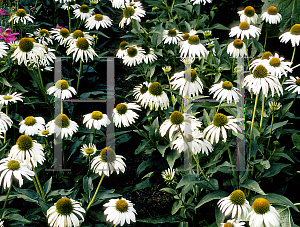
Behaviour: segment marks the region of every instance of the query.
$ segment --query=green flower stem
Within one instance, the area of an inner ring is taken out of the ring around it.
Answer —
[[[266,50],[265,47],[266,49],[267,38],[268,24],[267,22],[266,24],[266,31],[264,45],[264,50]]]
[[[93,138],[92,143],[94,143],[96,132],[96,128],[94,128]]]
[[[233,58],[232,69],[232,75],[234,71],[235,59],[235,58]]]
[[[170,11],[170,7],[168,5],[166,0],[164,0],[164,4],[166,5],[168,12],[169,19],[172,20],[175,25],[177,30],[179,30],[178,26],[174,18],[172,13],[174,2],[174,0],[173,0],[171,9]]]
[[[140,130],[133,122],[132,124],[139,132],[147,141],[150,141],[148,137],[141,131]]]
[[[19,23],[20,27],[20,32],[21,34],[20,38],[23,38],[22,33],[22,24],[24,23],[20,22]]]
[[[33,178],[33,182],[35,187],[38,194],[41,195],[40,191],[35,178]]]
[[[226,144],[225,142],[228,152],[228,153],[230,160],[231,165],[234,165],[233,162],[230,149],[228,142],[226,140]],[[237,189],[239,189],[238,179],[236,175],[236,173],[233,166],[232,167],[233,175],[234,177]]]
[[[293,62],[295,55],[296,50],[296,46],[295,44],[292,57],[291,62]]]
[[[77,85],[76,92],[78,94],[79,87],[80,77],[82,69],[82,59],[80,59],[80,63],[78,75]]]
[[[274,120],[274,113],[272,113],[271,125],[270,132],[270,136],[268,140],[267,149],[265,150],[268,150],[271,138],[272,133],[272,129]]]
[[[194,29],[195,31],[198,24],[201,14],[200,15],[201,9],[201,4],[197,4],[199,5],[198,17],[196,23],[194,27]]]
[[[34,8],[35,7],[36,8],[38,1],[39,0],[36,0]]]
[[[296,99],[298,94],[296,92],[295,98],[294,98],[292,103],[291,104],[284,113],[281,117],[280,120],[281,120],[292,106],[294,103]]]
[[[249,43],[248,39],[246,43],[245,41],[246,48],[247,60],[248,65],[248,69],[250,72],[251,74],[250,65],[249,59],[248,48],[248,41]]]
[[[104,178],[105,174],[102,174],[102,176],[99,182],[98,186],[92,199],[88,205],[88,207],[86,209],[86,215],[87,213],[94,201],[98,192],[102,182]]]
[[[150,48],[151,46],[151,44],[147,41],[146,37],[143,36],[140,32],[135,26],[133,22],[132,24],[132,28],[138,33],[138,37],[141,37]]]
[[[173,95],[172,91],[171,91],[171,95],[173,107],[173,110],[175,110],[175,104],[173,99]],[[170,81],[169,75],[170,74],[166,73],[168,80],[170,88],[170,90],[172,90],[171,84]]]
[[[252,135],[254,123],[256,109],[258,100],[259,94],[256,95],[255,103],[254,107],[252,120],[250,134],[249,150],[249,158],[248,158],[250,162],[251,154],[251,149]],[[246,179],[248,179],[249,171],[248,171],[250,166],[248,162],[247,166]]]
[[[263,116],[265,103],[265,96],[263,93],[263,100],[262,104],[261,117],[259,131],[259,137],[261,134],[261,129],[263,120]]]
[[[198,155],[197,153],[196,156],[193,154],[191,149],[180,127],[178,127],[181,134],[188,148],[189,152],[191,152],[194,159],[195,159],[197,166],[197,174],[199,174],[199,170],[200,170],[202,175],[205,179],[212,187],[213,188],[215,189],[213,190],[217,190],[213,184],[209,181],[204,172],[201,166],[200,165]]]
[[[12,187],[13,181],[13,177],[11,176],[10,186],[8,190],[6,198],[4,203],[0,217],[0,219],[4,218],[2,216],[4,212],[6,205],[8,201],[9,195]]]
[[[69,30],[71,34],[71,21],[70,8],[70,4],[71,3],[67,2],[68,7],[68,11],[69,25]]]
[[[6,104],[6,114],[8,117],[9,108],[8,104],[7,106]],[[5,130],[4,137],[4,144],[6,141],[6,132]]]
[[[217,114],[221,105],[221,101],[222,102],[221,100],[218,106],[218,110],[217,108],[216,114]]]
[[[35,170],[33,163],[31,162],[32,167],[33,171],[35,174],[35,176],[39,189],[44,202],[46,202],[45,196],[44,195],[43,190],[41,186],[40,182],[38,178],[38,176]]]

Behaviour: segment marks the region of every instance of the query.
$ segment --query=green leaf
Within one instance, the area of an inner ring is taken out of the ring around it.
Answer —
[[[44,184],[43,191],[43,192],[46,197],[49,192],[50,192],[52,183],[52,175],[49,180]]]
[[[160,191],[164,191],[171,194],[176,195],[177,193],[174,189],[170,188],[163,188],[161,189],[160,190]]]
[[[274,155],[276,158],[276,156],[285,158],[292,162],[293,163],[295,163],[291,157],[285,153],[275,153]]]
[[[288,119],[287,121],[281,122],[280,122],[273,124],[272,131],[273,132],[278,128],[280,128],[287,124],[288,123]],[[269,135],[270,133],[271,125],[269,125],[264,132],[263,135]]]
[[[179,150],[171,150],[171,151],[167,153],[166,158],[166,159],[168,163],[170,168],[173,168],[175,161],[182,155],[177,151]]]
[[[18,224],[30,223],[32,222],[28,220],[23,217],[19,214],[8,214],[10,215],[6,215],[5,218],[5,219],[10,220],[14,220],[19,221]],[[15,225],[17,224],[12,224]]]
[[[149,187],[151,187],[150,179],[148,177],[147,179],[135,185],[133,192],[134,191],[142,189]]]
[[[13,186],[16,191],[35,201],[35,202],[39,202],[38,201],[41,197],[38,193],[30,189],[21,189],[17,187]]]
[[[234,165],[232,165],[227,161],[224,162],[224,163],[215,167],[213,167],[209,168],[207,172],[205,173],[208,175],[212,175],[217,172],[219,171],[225,173],[229,173],[231,172],[232,174],[232,167],[234,167]]]
[[[265,178],[274,176],[278,174],[282,169],[288,166],[290,166],[290,164],[278,163],[273,163],[271,166],[271,168],[267,169],[261,177],[261,178]]]
[[[211,119],[210,119],[208,114],[206,110],[204,108],[203,110],[203,120],[204,124],[206,127],[211,123]]]
[[[188,174],[184,176],[183,177],[177,185],[176,188],[177,189],[184,186],[188,184],[195,183],[199,183],[200,181],[199,175],[197,174]]]
[[[263,198],[267,200],[268,200],[269,203],[273,205],[274,204],[278,205],[282,205],[290,207],[292,207],[295,211],[300,212],[296,206],[287,198],[281,195],[273,193],[270,193],[266,195],[259,195],[252,198],[250,203],[252,204],[255,200],[255,199],[259,198]]]
[[[11,87],[11,84],[5,79],[7,78],[1,77],[0,78],[0,82],[9,87]],[[1,72],[0,71],[0,73],[1,73]]]
[[[149,145],[148,141],[143,139],[136,150],[135,150],[134,154],[136,155],[142,152],[143,151],[145,151],[145,147]]]
[[[147,161],[143,161],[138,167],[136,171],[137,172],[137,176],[138,176],[148,167],[152,165],[152,162],[149,160],[145,160]]]
[[[280,24],[280,30],[282,31],[285,29],[289,29],[295,24],[299,24],[300,22],[300,5],[298,0],[281,0],[277,8],[278,10],[282,16],[282,20]]]
[[[211,29],[226,30],[230,30],[230,28],[224,26],[224,25],[217,23],[215,24],[214,24],[209,28]]]
[[[177,223],[185,220],[184,219],[184,218],[179,215],[168,215],[164,216],[155,218],[137,219],[136,221],[138,222],[149,223],[155,224],[168,223]]]
[[[295,147],[299,150],[300,150],[300,135],[294,133],[292,136],[292,141]]]
[[[149,133],[149,137],[151,141],[156,142],[157,138],[159,138],[159,127],[158,116],[152,123],[150,127]]]
[[[262,189],[260,187],[258,183],[254,180],[246,180],[244,183],[240,184],[240,186],[251,190],[263,195],[266,195]]]
[[[83,188],[85,192],[86,193],[90,196],[93,189],[92,177],[88,177],[87,174],[85,177],[84,175],[83,182]]]
[[[174,9],[178,15],[182,17],[187,20],[189,20],[190,14],[188,11],[178,8],[174,8]]]
[[[180,200],[176,200],[173,205],[172,208],[171,213],[173,216],[176,212],[177,214],[177,211],[182,207],[181,204],[182,206],[182,201]]]
[[[19,90],[23,92],[28,92],[28,90],[24,89],[17,81],[13,81],[9,83],[11,84],[11,85]]]
[[[162,154],[162,156],[163,158],[166,150],[166,149],[170,147],[169,143],[168,145],[161,145],[157,146],[158,151]]]
[[[215,191],[208,194],[204,196],[195,208],[196,209],[198,208],[206,203],[216,199],[220,199],[229,195],[229,193],[224,191],[218,190],[220,191]]]

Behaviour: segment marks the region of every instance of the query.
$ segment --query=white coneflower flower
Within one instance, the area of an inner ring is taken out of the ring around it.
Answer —
[[[289,41],[291,41],[293,48],[296,44],[298,47],[300,40],[300,24],[296,24],[294,25],[293,25],[289,32],[286,32],[281,35],[280,34],[279,40],[280,38],[280,42],[287,43]]]
[[[123,28],[125,23],[126,23],[127,26],[132,20],[142,21],[141,20],[140,18],[145,16],[146,14],[146,12],[142,7],[140,2],[127,2],[125,3],[125,7],[123,10],[123,17],[120,23],[119,22],[119,27]]]
[[[173,133],[181,130],[184,133],[188,130],[192,131],[197,130],[201,127],[202,123],[198,119],[193,116],[189,114],[183,113],[183,114],[178,111],[174,111],[170,116],[170,118],[164,121],[160,127],[159,131],[162,137],[166,135],[168,131],[169,133],[169,137],[170,141],[172,141]]]
[[[170,72],[172,68],[171,66],[166,66],[162,67],[162,69],[164,72],[166,74]]]
[[[162,175],[162,177],[165,181],[170,182],[174,179],[175,174],[175,170],[171,168],[167,168],[169,169],[164,170],[161,175]]]
[[[28,62],[38,64],[39,60],[44,57],[46,51],[45,50],[44,45],[37,43],[36,42],[33,38],[23,38],[19,41],[18,46],[18,47],[14,52],[11,57],[15,60],[17,59],[18,60],[18,64],[20,65],[24,62],[25,66],[26,64],[26,67]]]
[[[69,227],[77,227],[80,225],[80,221],[78,217],[80,217],[84,222],[84,218],[83,213],[84,215],[85,211],[80,202],[78,202],[72,199],[66,198],[62,197],[64,198],[59,199],[56,203],[47,210],[47,213],[48,223],[50,227],[56,227],[60,226]]]
[[[112,4],[113,7],[116,8],[125,8],[125,0],[110,0]]]
[[[120,226],[123,226],[125,222],[130,225],[130,222],[136,222],[135,216],[136,212],[136,211],[133,207],[134,204],[132,203],[128,200],[124,198],[120,198],[122,199],[110,199],[109,202],[103,205],[106,208],[103,215],[107,215],[107,221],[111,222],[116,226],[120,224]]]
[[[241,22],[239,25],[239,26],[232,27],[230,32],[229,35],[231,37],[237,36],[236,37],[241,39],[242,40],[243,40],[245,36],[248,40],[250,37],[251,36],[255,38],[259,36],[261,31],[261,29],[249,24],[248,22]]]
[[[96,174],[101,175],[105,174],[107,177],[115,171],[118,175],[120,170],[124,174],[126,165],[122,159],[124,159],[124,157],[120,155],[116,155],[115,151],[111,148],[109,147],[105,147],[101,152],[99,156],[94,157],[92,161],[91,162],[91,168]]]
[[[258,17],[259,16],[255,13],[255,9],[251,6],[247,6],[245,9],[237,12],[239,14],[240,18],[240,22],[247,22],[248,24],[252,24],[250,23],[256,24]]]
[[[21,93],[13,92],[15,93],[3,95],[0,95],[0,104],[9,105],[7,104],[12,102],[14,103],[18,103],[16,102],[19,101],[23,102],[22,98],[24,98]]]
[[[50,133],[49,129],[49,125],[47,125],[42,129],[44,130],[39,130],[38,133],[39,136],[43,137],[47,137],[53,134],[51,133]]]
[[[296,77],[290,76],[290,79],[289,79],[285,82],[282,84],[290,84],[285,90],[289,91],[293,90],[292,93],[297,93],[297,91],[299,95],[300,93],[300,78],[298,77]]]
[[[81,149],[80,149],[82,154],[84,155],[82,156],[90,156],[94,155],[97,151],[96,145],[91,143],[89,143],[88,147],[85,143]]]
[[[69,37],[70,35],[70,34],[69,30],[65,28],[59,29],[60,28],[55,28],[50,31],[51,34],[53,34],[54,39],[58,41],[60,45],[63,45],[65,43],[65,39]]]
[[[30,169],[32,165],[36,167],[38,163],[42,165],[45,159],[44,157],[43,146],[39,143],[34,140],[31,139],[31,137],[25,135],[21,135],[18,139],[16,143],[16,145],[12,146],[10,151],[8,157],[19,160],[21,162],[25,163]]]
[[[247,220],[247,216],[251,209],[251,207],[245,196],[244,192],[240,190],[235,190],[227,197],[223,198],[218,202],[218,206],[221,212],[226,216],[230,215],[231,213],[231,218],[238,220],[243,220],[241,221]]]
[[[73,54],[73,58],[76,62],[80,59],[84,62],[88,62],[89,58],[92,60],[93,60],[94,56],[98,56],[94,50],[91,46],[86,38],[80,38],[74,43],[70,44],[70,47],[67,49],[66,54],[69,55],[72,53]]]
[[[280,23],[280,22],[282,18],[281,14],[279,14],[277,8],[273,6],[270,6],[267,10],[267,12],[264,12],[261,16],[261,17],[264,22],[264,19],[267,23],[274,24]]]
[[[143,95],[147,92],[150,84],[146,81],[147,82],[144,82],[141,84],[137,86],[133,89],[133,94],[135,98],[138,101],[136,102],[140,102],[143,98]]]
[[[125,41],[122,41],[119,46],[119,48],[116,54],[117,59],[118,58],[122,58],[126,56],[127,52],[127,47],[126,47],[129,43]]]
[[[179,52],[180,52],[180,57],[184,57],[184,58],[188,56],[190,58],[196,58],[197,55],[200,59],[201,56],[206,57],[208,54],[208,52],[204,46],[200,42],[200,38],[196,35],[190,35],[187,40],[183,42]]]
[[[135,122],[135,119],[137,119],[139,115],[134,112],[133,110],[140,110],[140,106],[134,103],[120,103],[114,108],[112,116],[116,127],[120,127],[122,126],[127,127],[131,125],[131,124]]]
[[[270,112],[274,113],[278,111],[282,106],[281,104],[273,101],[269,101],[271,102],[268,102],[268,104],[270,108]]]
[[[240,39],[236,39],[228,45],[227,49],[227,53],[231,56],[235,58],[239,57],[243,57],[247,55],[247,52],[245,43]]]
[[[222,142],[226,142],[227,138],[227,134],[226,129],[234,131],[236,133],[238,133],[238,131],[242,131],[238,125],[235,123],[241,119],[237,119],[232,116],[227,116],[221,113],[217,113],[214,118],[212,122],[204,129],[203,134],[205,135],[205,139],[209,140],[210,138],[210,143],[213,144],[214,142],[218,143],[221,135],[223,138]]]
[[[189,33],[182,33],[182,37],[181,35],[182,39],[178,42],[178,46],[181,48],[184,42],[187,41],[190,36],[195,35],[196,35],[197,31],[196,31],[192,29]],[[189,59],[194,59],[192,58],[186,58]],[[183,59],[187,59],[185,58],[180,58]]]
[[[69,136],[72,137],[73,133],[77,132],[78,128],[78,124],[75,122],[69,119],[67,115],[63,114],[59,114],[55,119],[47,123],[46,128],[48,128],[48,129],[51,134],[54,133],[55,133],[56,137],[58,137],[60,133],[61,135],[61,139],[69,137]]]
[[[266,68],[266,64],[267,66],[270,58],[271,57],[273,57],[273,54],[271,52],[267,51],[261,56],[263,57],[253,60],[250,64],[250,69],[254,69],[256,66],[261,65],[265,66]]]
[[[279,56],[276,52],[275,55],[269,59],[268,64],[265,65],[266,69],[273,75],[277,76],[275,77],[281,78],[281,74],[287,76],[287,72],[291,72],[290,73],[293,71],[290,67],[292,64],[292,62],[286,62],[283,57],[279,57]]]
[[[43,58],[41,58],[39,62],[39,66],[43,66],[46,67],[50,65],[52,64],[50,63],[54,63],[54,61],[56,58],[55,54],[53,53],[55,53],[55,49],[49,48],[46,46],[44,46],[46,52]]]
[[[149,46],[143,45],[142,47],[144,50],[145,51],[143,61],[147,64],[155,61],[157,58],[156,54],[155,54],[153,49],[148,47]]]
[[[80,8],[80,5],[75,2],[77,1],[71,0],[69,4],[69,5],[70,9],[74,10]],[[65,3],[60,7],[64,10],[68,10],[68,4],[66,3]]]
[[[280,93],[283,94],[283,90],[281,85],[277,77],[273,75],[269,74],[268,70],[262,65],[258,65],[253,71],[253,74],[249,74],[244,78],[243,87],[247,87],[249,91],[252,91],[255,95],[259,94],[259,93],[261,89],[263,93],[267,98],[269,89],[270,89],[272,93],[272,98],[274,95],[275,90],[280,97]]]
[[[210,94],[210,96],[213,92],[214,94],[213,98],[221,102],[224,100],[228,101],[226,102],[228,103],[232,103],[232,101],[239,102],[239,96],[241,96],[241,95],[238,88],[233,87],[232,83],[229,81],[221,81],[221,82],[214,84],[209,90]]]
[[[73,44],[76,44],[78,40],[78,39],[83,38],[85,38],[91,46],[94,40],[94,38],[87,33],[89,32],[84,32],[80,30],[75,30],[74,32],[70,34],[66,39],[65,37],[65,45],[69,46]]]
[[[195,154],[201,153],[204,154],[209,155],[209,153],[213,151],[213,147],[211,143],[208,141],[204,139],[204,135],[202,132],[201,134],[199,130],[195,130],[190,133],[185,132],[183,133],[185,137],[184,139],[180,133],[177,138],[172,142],[173,148],[177,149],[179,152],[180,153],[186,149],[190,148],[192,153]],[[188,143],[189,146],[188,147],[186,143]]]
[[[5,44],[5,43],[0,41],[0,58],[5,57],[3,56],[7,56],[7,54],[6,50],[10,48]]]
[[[92,16],[86,20],[86,22],[85,27],[89,29],[90,30],[96,28],[97,30],[101,27],[103,28],[107,28],[112,26],[112,21],[108,16],[100,14],[95,14],[97,15]]]
[[[164,41],[164,44],[176,44],[180,41],[183,40],[182,35],[182,33],[175,29],[170,29],[168,30],[164,30],[163,32],[163,36],[162,41]]]
[[[144,58],[145,51],[140,47],[134,46],[132,46],[127,48],[126,53],[122,59],[124,64],[131,67],[132,66],[136,66],[138,64],[142,63],[142,62]]]
[[[244,227],[245,225],[245,223],[243,222],[238,221],[240,220],[230,219],[232,220],[227,220],[226,223],[221,223],[221,226],[219,227]]]
[[[23,24],[27,24],[25,23],[29,22],[33,23],[33,19],[35,19],[34,17],[29,14],[28,15],[24,9],[18,9],[15,14],[13,14],[11,18],[10,17],[9,22],[13,21],[14,24],[18,23],[19,21],[23,23]]]
[[[74,0],[54,0],[59,2],[62,3],[72,2]]]
[[[141,106],[144,106],[142,107],[147,108],[148,105],[151,111],[154,107],[156,112],[159,108],[160,106],[161,110],[167,109],[169,106],[169,101],[168,97],[164,91],[160,83],[158,82],[154,82],[150,84],[148,89],[147,91],[143,96],[141,100]]]
[[[94,11],[93,13],[94,9],[92,8],[90,9],[88,5],[84,4],[82,5],[81,5],[79,9],[75,9],[73,12],[76,18],[77,18],[81,17],[79,18],[84,21],[85,20],[89,18],[93,15]]]
[[[54,97],[64,100],[66,98],[72,98],[72,92],[74,96],[76,94],[76,90],[72,87],[68,85],[70,84],[65,80],[58,80],[55,84],[55,85],[51,87],[47,90],[47,94],[51,95],[52,94],[54,93]]]
[[[205,5],[207,3],[212,3],[212,0],[189,0],[194,3],[193,4],[193,5],[198,4],[204,3],[202,4]]]
[[[101,126],[107,127],[108,124],[110,124],[110,120],[109,120],[107,115],[102,113],[103,112],[97,111],[92,111],[94,112],[84,115],[83,124],[85,124],[87,128],[91,129],[92,127],[99,130],[101,129]]]
[[[0,130],[3,131],[7,131],[9,126],[10,127],[11,127],[13,123],[13,122],[10,118],[9,116],[8,116],[4,113],[0,111]]]
[[[0,185],[2,184],[4,190],[5,190],[11,186],[11,178],[18,181],[20,188],[23,184],[23,177],[27,178],[28,180],[32,181],[31,177],[35,175],[34,172],[27,168],[25,164],[24,163],[20,163],[20,161],[7,157],[8,158],[1,159],[0,162]]]
[[[46,29],[37,29],[33,34],[29,33],[26,33],[30,36],[28,37],[33,37],[31,36],[35,35],[35,39],[40,43],[47,46],[49,44],[53,44],[53,40],[52,42],[53,37],[51,36],[49,31]]]
[[[193,69],[191,69],[191,75],[188,79],[186,76],[187,71],[181,71],[177,73],[174,74],[170,79],[172,87],[172,89],[176,90],[179,89],[179,93],[181,96],[190,98],[194,96],[198,96],[200,92],[201,95],[203,90],[203,85],[199,77],[198,78],[198,73]]]
[[[280,226],[280,216],[276,209],[265,199],[263,198],[257,198],[253,203],[252,208],[253,210],[248,214],[249,222],[249,226],[252,227],[268,226],[269,227],[276,227]]]
[[[37,117],[29,116],[27,117],[19,123],[20,127],[19,131],[22,135],[23,134],[30,136],[37,135],[39,131],[44,129],[45,120],[41,117]]]

